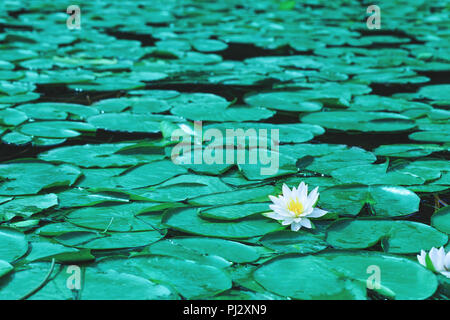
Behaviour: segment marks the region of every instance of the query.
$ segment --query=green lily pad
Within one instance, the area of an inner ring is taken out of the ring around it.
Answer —
[[[419,141],[436,142],[441,143],[450,142],[450,135],[448,132],[436,131],[418,131],[420,132],[415,132],[409,135],[410,140]]]
[[[30,244],[31,250],[29,254],[25,258],[26,262],[31,262],[38,261],[47,260],[58,257],[60,255],[67,253],[74,253],[79,252],[79,250],[61,245],[56,243],[39,241],[40,242],[33,242]]]
[[[26,121],[28,118],[25,113],[15,109],[9,108],[5,108],[7,109],[0,110],[0,125],[11,126],[16,126]]]
[[[130,248],[144,246],[157,241],[163,237],[164,233],[159,231],[131,232],[102,233],[91,231],[73,231],[59,235],[54,238],[57,242],[66,246],[82,249],[105,250]]]
[[[171,202],[178,201],[182,201],[208,194],[222,192],[231,191],[232,189],[221,181],[219,178],[210,176],[190,175],[186,174],[186,175],[177,176],[157,186],[144,189],[134,190],[133,193],[134,194],[152,201]]]
[[[271,186],[263,186],[261,187],[235,190],[227,192],[208,195],[198,197],[191,200],[188,202],[194,205],[213,205],[215,206],[220,205],[235,204],[242,203],[247,201],[262,202],[267,201],[269,195],[274,194],[275,188]],[[257,201],[260,199],[265,199],[261,201]]]
[[[6,143],[7,144],[20,145],[24,145],[29,143],[33,141],[33,138],[27,135],[22,134],[18,132],[9,132],[1,137],[2,142]]]
[[[0,104],[12,104],[28,102],[34,100],[39,99],[40,95],[39,93],[31,92],[26,92],[28,93],[19,94],[11,96],[9,95],[0,95]]]
[[[130,79],[123,78],[119,76],[115,77],[107,78],[101,78],[97,80],[93,80],[88,83],[78,84],[73,84],[69,85],[69,89],[80,91],[107,91],[128,90],[141,88],[145,87],[145,83],[138,80]],[[158,77],[162,77],[159,74]]]
[[[126,273],[120,273],[113,270],[109,270],[105,272],[100,272],[92,268],[88,268],[85,273],[84,280],[84,286],[81,295],[81,300],[165,300],[176,299],[176,294],[169,288],[163,285],[151,281],[142,277]],[[116,287],[127,288],[127,290],[116,290]]]
[[[194,237],[182,237],[178,238],[173,238],[172,241],[176,244],[204,255],[213,255],[220,256],[231,262],[238,263],[243,263],[256,261],[260,256],[256,249],[252,246],[249,246],[238,242],[216,238]]]
[[[78,209],[75,210],[67,214],[67,221],[79,226],[92,229],[125,232],[150,231],[160,227],[159,222],[161,219],[161,215],[155,214],[145,217],[150,219],[139,218],[138,215],[146,212],[146,209],[151,208],[152,204],[140,203],[129,203],[131,204],[126,204],[107,206],[96,206]]]
[[[371,112],[349,111],[328,111],[324,112],[319,112],[306,115],[301,118],[301,122],[319,125],[328,129],[351,131],[374,132],[392,132],[409,130],[415,127],[415,123],[408,117],[394,113],[382,112]]]
[[[276,92],[260,93],[253,95],[247,96],[245,99],[246,103],[252,106],[257,107],[264,107],[270,109],[293,112],[313,112],[318,111],[322,109],[322,105],[320,103],[316,102],[307,101],[302,93],[303,92],[284,92]]]
[[[373,151],[375,155],[379,156],[394,157],[411,158],[415,158],[419,157],[426,156],[434,152],[439,152],[443,150],[441,146],[434,144],[394,144],[390,145],[382,145],[378,147]]]
[[[26,239],[24,234],[12,228],[0,227],[0,238],[2,245],[0,249],[0,260],[8,262],[12,262],[21,257],[27,252],[28,248],[28,243]]]
[[[192,41],[192,46],[193,46],[195,50],[202,52],[214,52],[221,51],[225,50],[228,46],[227,44],[223,42],[218,40],[204,39],[200,39]]]
[[[435,100],[450,100],[450,95],[449,93],[450,89],[450,85],[446,84],[439,84],[437,85],[431,85],[422,87],[419,91],[418,94],[428,99]]]
[[[80,146],[70,146],[53,149],[49,151],[40,153],[39,158],[43,160],[58,163],[71,163],[86,168],[91,168],[96,167],[100,168],[133,166],[138,164],[162,159],[165,156],[160,152],[156,152],[153,154],[125,154],[119,153],[120,149],[134,145],[130,143],[117,143],[115,144],[101,144],[95,145],[87,144]]]
[[[365,150],[361,148],[356,147],[352,147],[348,149],[338,150],[332,150],[335,152],[331,152],[322,156],[322,154],[317,154],[321,157],[313,157],[312,163],[306,166],[306,169],[324,174],[331,174],[335,169],[339,169],[344,170],[344,168],[350,168],[354,166],[364,165],[372,163],[376,160],[376,156],[372,153]],[[303,153],[301,153],[302,149],[300,147],[297,157],[302,158],[306,156],[312,156],[316,154],[307,150]],[[287,150],[284,152],[288,152]]]
[[[171,109],[172,114],[191,120],[202,121],[216,121],[220,122],[233,121],[256,121],[269,118],[273,116],[276,113],[265,108],[242,106],[235,106],[226,108],[222,106],[222,110],[217,110],[217,106],[213,105],[201,105],[195,106],[188,104],[175,107]]]
[[[173,120],[179,120],[179,118],[167,116],[148,115],[124,113],[108,113],[90,117],[87,122],[97,128],[110,131],[129,132],[152,133],[156,133],[160,131],[160,127],[159,122],[165,119],[168,121]]]
[[[381,184],[406,185],[421,184],[425,182],[424,178],[418,175],[400,171],[401,170],[392,170],[388,171],[388,162],[381,164],[365,164],[346,167],[334,170],[330,173],[332,177],[344,183],[359,183],[368,185]],[[364,175],[360,174],[364,171]]]
[[[136,256],[149,254],[165,256],[174,257],[180,259],[191,261],[204,265],[212,266],[217,268],[222,269],[229,267],[233,263],[220,256],[212,254],[208,255],[203,254],[196,250],[193,250],[180,244],[171,239],[158,241],[147,247],[141,252]]]
[[[0,204],[0,221],[7,221],[11,219],[16,216],[21,216],[27,218],[31,217],[33,215],[42,211],[58,205],[58,198],[55,194],[51,194],[33,196],[21,197],[17,197],[12,200],[2,204]]]
[[[79,136],[84,132],[94,132],[96,131],[95,127],[89,124],[83,122],[67,121],[40,121],[38,122],[33,122],[27,123],[21,126],[19,130],[23,133],[27,135],[45,138],[60,139],[67,138],[71,138]]]
[[[325,210],[342,215],[348,215],[353,216],[357,215],[365,204],[369,204],[373,215],[381,217],[391,217],[407,215],[412,213],[418,211],[419,207],[420,199],[415,193],[403,187],[398,186],[380,185],[364,186],[366,185],[339,185],[326,189],[320,193],[319,206]]]
[[[71,186],[79,177],[81,173],[79,169],[73,166],[65,165],[55,166],[51,164],[43,162],[14,162],[0,165],[0,195],[30,195],[35,194],[46,188],[62,186]]]
[[[279,231],[267,234],[260,239],[260,242],[266,247],[274,250],[279,253],[295,253],[308,254],[318,252],[327,248],[327,244],[324,239],[324,236],[319,234],[311,234],[310,232],[302,231],[297,232],[287,231]]]
[[[212,296],[228,289],[231,288],[231,280],[227,274],[222,270],[214,267],[172,257],[168,257],[155,255],[139,256],[127,259],[123,259],[107,260],[99,264],[100,269],[112,269],[118,272],[125,272],[143,277],[161,284],[170,286],[187,299],[196,299],[207,296]]]
[[[51,264],[46,262],[38,262],[27,265],[26,267],[9,274],[0,279],[0,300],[17,300],[22,298],[38,287],[45,278],[47,273],[51,270]],[[49,284],[47,284],[47,290],[42,289],[37,293],[39,294],[47,293],[41,297],[49,299],[68,299],[72,298],[72,294],[63,281],[64,286],[60,286],[66,290],[60,291],[56,289]],[[59,265],[57,265],[52,272],[51,277],[55,277],[59,273],[60,269]],[[31,298],[40,297],[36,294],[31,296]]]
[[[435,212],[431,218],[431,224],[437,229],[448,234],[450,234],[450,207],[448,206],[442,208]]]
[[[175,176],[183,174],[187,172],[183,167],[175,165],[171,161],[165,160],[157,161],[142,165],[143,166],[138,166],[116,177],[115,180],[118,187],[133,189],[155,185],[165,181]]]
[[[282,228],[279,224],[264,217],[250,217],[235,221],[230,222],[221,220],[204,219],[199,216],[195,208],[183,208],[181,209],[175,209],[167,213],[163,219],[163,224],[171,228],[193,234],[211,237],[230,238],[249,238],[262,235]]]
[[[232,134],[236,135],[237,137],[250,136],[258,136],[258,145],[262,145],[259,141],[262,132],[267,132],[267,137],[271,137],[273,130],[277,130],[279,139],[279,143],[300,143],[308,141],[319,135],[323,134],[325,130],[319,126],[306,124],[277,124],[277,125],[262,123],[225,122],[224,123],[208,125],[204,127],[205,130],[212,129],[220,130],[223,136],[226,137],[227,130],[234,130]],[[268,139],[267,146],[270,146],[270,139]],[[224,138],[224,143],[226,142],[226,138]],[[260,131],[265,130],[267,131]]]
[[[211,208],[202,209],[198,212],[201,217],[214,219],[230,221],[239,219],[258,214],[270,211],[269,204],[271,203],[266,203],[251,203],[231,205],[220,206]]]
[[[346,219],[338,221],[331,225],[327,232],[327,242],[335,248],[350,249],[361,249],[370,247],[381,241],[384,251],[388,253],[415,253],[424,250],[428,251],[433,247],[439,247],[448,242],[448,236],[425,224],[409,221],[371,220],[350,220]]]
[[[0,278],[7,274],[15,268],[7,262],[3,260],[0,260]]]
[[[361,251],[357,253],[341,251],[304,256],[284,256],[274,259],[263,265],[255,271],[254,278],[265,288],[273,293],[298,299],[366,299],[366,283],[371,274],[367,272],[370,266],[377,266],[381,273],[379,293],[387,295],[399,300],[406,299],[416,300],[429,298],[437,290],[437,279],[431,271],[425,269],[417,263],[401,257],[373,252],[367,252]],[[299,270],[315,270],[312,272],[299,272]],[[284,270],[283,274],[278,274],[279,270]],[[302,283],[301,287],[297,283]]]
[[[65,191],[58,194],[59,206],[61,208],[87,207],[94,206],[99,204],[111,202],[120,203],[129,203],[129,197],[119,194],[111,192],[100,192],[96,193],[83,189],[79,188],[75,188]]]
[[[98,114],[100,112],[95,108],[93,107],[75,104],[61,103],[49,103],[24,104],[19,106],[14,109],[24,112],[29,118],[40,120],[63,120],[67,119],[70,115],[71,120],[76,120],[85,119],[91,116]]]

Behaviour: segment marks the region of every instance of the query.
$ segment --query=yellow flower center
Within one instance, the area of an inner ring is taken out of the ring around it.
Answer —
[[[296,217],[300,216],[303,212],[304,211],[304,207],[303,207],[302,203],[299,202],[298,198],[294,198],[296,199],[292,199],[288,205],[288,210],[292,212],[294,212]]]

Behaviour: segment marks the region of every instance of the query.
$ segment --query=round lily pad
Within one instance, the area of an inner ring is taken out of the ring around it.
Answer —
[[[0,227],[0,238],[2,245],[0,249],[0,260],[7,262],[12,262],[21,257],[27,252],[28,248],[28,242],[26,239],[24,234],[14,229],[5,227]]]
[[[371,266],[375,266],[380,272],[380,280],[379,289],[373,288],[383,295],[400,300],[405,299],[417,300],[429,298],[437,290],[437,280],[432,272],[422,267],[416,262],[401,257],[373,252],[350,252],[342,251],[303,256],[283,256],[272,260],[263,265],[255,271],[254,277],[264,288],[278,295],[299,299],[367,299],[366,292],[368,277],[374,272],[367,272]],[[285,270],[282,274],[278,270]]]

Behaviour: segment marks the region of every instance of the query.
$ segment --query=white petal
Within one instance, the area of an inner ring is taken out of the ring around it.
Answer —
[[[417,255],[417,258],[420,264],[426,267],[426,252],[423,250],[422,249],[420,255]]]
[[[317,187],[309,194],[306,203],[307,201],[307,206],[312,206],[316,203],[319,196],[319,195],[318,191],[319,187]]]
[[[291,191],[287,185],[285,184],[283,184],[282,188],[283,196],[286,198],[291,198]]]
[[[312,207],[306,207],[300,216],[304,217],[308,216],[313,212],[314,208]]]
[[[444,268],[443,260],[440,259],[440,257],[439,250],[434,247],[430,250],[429,255],[429,256],[435,269],[435,270],[439,272],[443,270]]]
[[[294,216],[294,214],[288,210],[285,209],[275,205],[270,205],[269,207],[275,212],[280,215],[284,217],[288,217],[290,218]]]
[[[298,188],[298,192],[297,192],[299,200],[302,204],[305,204],[307,199],[308,186],[303,182],[301,182]]]
[[[270,199],[274,202],[273,203],[282,207],[285,207],[285,204],[286,202],[284,197],[280,195],[279,197],[273,197]]]
[[[301,199],[303,187],[300,187],[300,184],[299,186],[295,191],[295,193],[293,193],[293,196],[299,200],[300,202],[301,200]]]
[[[269,198],[273,203],[278,205],[280,203],[280,199],[274,196],[270,195],[269,194]]]
[[[318,208],[314,208],[312,212],[308,216],[308,218],[317,218],[322,216],[326,214],[328,211],[323,210]]]
[[[450,270],[450,250],[446,255],[445,259],[444,260],[444,264],[446,269],[449,270]]]
[[[439,248],[438,253],[439,260],[442,261],[443,265],[444,264],[445,256],[445,250],[441,245],[441,248]]]
[[[279,220],[283,220],[284,218],[285,217],[281,216],[275,212],[266,212],[268,213],[263,213],[264,216],[274,219]]]
[[[302,226],[303,226],[307,228],[312,228],[312,226],[310,220],[306,218],[303,218],[300,222]]]
[[[450,271],[441,271],[440,273],[448,278],[450,278]]]
[[[272,205],[268,205],[270,206],[268,207],[274,211],[278,211],[282,209],[280,206],[273,204]]]
[[[299,223],[295,223],[295,222],[291,224],[291,230],[296,232],[297,231],[301,228],[301,224]]]
[[[281,202],[281,206],[285,208],[287,208],[291,198],[287,197],[282,197]]]

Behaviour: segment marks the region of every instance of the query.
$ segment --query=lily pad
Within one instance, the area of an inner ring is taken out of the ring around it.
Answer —
[[[437,279],[431,271],[425,269],[417,263],[401,257],[373,252],[367,252],[361,251],[356,253],[341,251],[305,256],[284,256],[272,260],[258,268],[254,274],[255,279],[264,287],[273,293],[298,299],[366,299],[366,281],[370,275],[367,271],[370,266],[377,266],[381,272],[381,277],[379,293],[393,297],[400,300],[405,299],[425,299],[431,296],[437,289]],[[284,270],[283,275],[278,277],[273,275],[277,274],[277,270]],[[300,270],[314,270],[314,272],[297,272]],[[299,281],[302,285],[298,285]]]
[[[407,215],[417,211],[419,208],[420,198],[413,192],[403,187],[398,186],[380,185],[367,186],[363,185],[340,185],[329,188],[320,193],[319,206],[324,209],[342,215],[348,215],[353,216],[357,215],[365,204],[369,204],[373,215],[381,217],[390,217]]]
[[[319,125],[328,129],[351,131],[374,132],[388,132],[405,131],[413,128],[417,125],[409,118],[400,114],[384,112],[371,112],[349,111],[327,111],[325,112],[312,113],[306,115],[301,118],[301,122]]]
[[[439,247],[447,243],[448,239],[447,235],[442,233],[431,227],[425,224],[409,221],[370,220],[345,220],[338,221],[331,225],[327,232],[327,242],[335,248],[350,249],[361,249],[370,247],[381,241],[384,251],[388,253],[411,253],[420,252],[420,250],[429,250],[433,247]]]
[[[27,252],[28,248],[28,243],[26,239],[24,234],[12,228],[0,227],[0,237],[2,245],[0,249],[0,260],[7,262],[13,262],[17,259],[21,257]]]
[[[431,221],[432,225],[437,229],[448,234],[450,234],[450,207],[448,206],[447,206],[440,209],[432,215]]]
[[[102,250],[119,249],[130,248],[144,246],[157,241],[164,236],[164,232],[157,231],[135,232],[107,233],[103,233],[91,231],[74,231],[70,232],[64,233],[54,238],[57,242],[66,246],[84,249]]]
[[[0,165],[0,195],[30,195],[35,194],[47,188],[62,186],[70,186],[77,180],[81,173],[79,169],[73,166],[65,165],[55,166],[51,164],[43,162],[14,162]]]
[[[279,224],[264,217],[250,217],[235,221],[230,222],[221,220],[204,219],[199,216],[195,208],[188,208],[184,209],[175,209],[167,213],[162,222],[169,227],[185,232],[193,234],[211,237],[230,238],[249,238],[262,235],[282,228]]]
[[[221,220],[235,220],[254,215],[270,211],[269,204],[271,203],[266,203],[252,203],[220,206],[211,208],[203,209],[199,211],[199,215],[202,217]]]
[[[137,275],[148,279],[152,281],[172,287],[183,296],[188,299],[194,299],[214,295],[231,288],[231,280],[227,274],[222,270],[211,266],[203,265],[193,262],[171,257],[167,257],[155,255],[139,256],[128,259],[119,259],[103,262],[98,266],[102,269],[112,269],[121,272],[125,272]]]
[[[318,252],[327,248],[327,243],[326,243],[323,235],[317,234],[312,234],[308,232],[304,231],[295,232],[289,231],[279,231],[270,233],[261,238],[260,242],[266,247],[276,251],[280,253],[295,253],[308,254]]]
[[[51,194],[33,196],[21,197],[17,197],[12,200],[7,202],[0,205],[0,221],[10,220],[16,216],[21,216],[27,218],[31,217],[33,215],[42,211],[58,205],[58,199],[56,195],[49,193]]]

